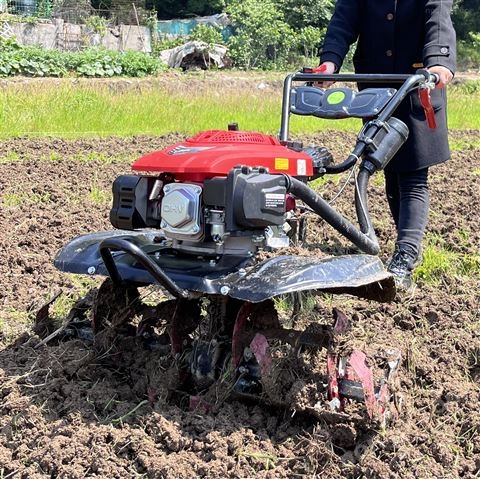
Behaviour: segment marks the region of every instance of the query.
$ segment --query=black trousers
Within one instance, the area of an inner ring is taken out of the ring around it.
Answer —
[[[412,253],[417,257],[421,250],[421,245],[428,220],[429,206],[428,173],[428,167],[420,170],[409,172],[395,172],[385,171],[385,186],[389,207],[396,226],[397,233],[396,246],[399,248],[403,248]]]

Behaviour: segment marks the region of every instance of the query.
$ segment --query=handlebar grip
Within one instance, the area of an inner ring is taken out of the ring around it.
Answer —
[[[426,82],[431,83],[435,84],[434,85],[438,84],[440,80],[440,76],[436,73],[432,73],[425,68],[416,71],[416,74],[419,74],[424,76]]]
[[[430,78],[433,84],[434,83],[436,86],[440,81],[440,76],[436,73],[430,73]]]

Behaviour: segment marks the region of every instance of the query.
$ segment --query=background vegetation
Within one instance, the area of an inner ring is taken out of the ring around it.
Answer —
[[[70,74],[81,76],[144,76],[156,73],[163,68],[158,58],[160,51],[185,42],[190,39],[206,41],[207,48],[212,48],[214,44],[225,44],[228,48],[228,54],[233,67],[244,69],[258,69],[269,70],[297,68],[300,64],[317,64],[317,51],[334,8],[335,0],[152,0],[133,4],[143,4],[144,8],[135,9],[136,19],[149,26],[153,33],[153,55],[119,55],[96,48],[78,54],[47,52],[31,47],[25,48],[0,40],[0,76],[18,75],[43,76],[63,76]],[[480,69],[480,0],[455,0],[452,15],[458,38],[458,70]],[[223,30],[201,24],[187,37],[173,38],[159,35],[157,31],[157,19],[188,18],[199,15],[208,15],[226,12],[230,21],[229,28]],[[110,23],[119,20],[111,13],[125,6],[123,0],[102,0],[90,2],[98,13],[82,19],[87,26],[105,31]],[[27,21],[33,22],[44,16],[53,15],[58,2],[51,0],[37,0],[36,17],[29,17]],[[0,13],[0,33],[3,22],[13,20]],[[348,57],[344,68],[350,67]]]
[[[78,52],[64,52],[57,50],[49,50],[36,46],[22,46],[14,39],[2,40],[0,37],[0,76],[9,76],[18,75],[38,77],[61,77],[72,75],[91,77],[105,77],[120,76],[139,77],[156,74],[162,67],[161,63],[154,58],[139,52],[130,51],[126,52],[119,52],[92,47]]]
[[[214,13],[227,12],[232,23],[234,35],[227,43],[235,65],[246,68],[256,67],[263,68],[281,67],[291,63],[292,59],[304,55],[308,57],[314,56],[334,8],[335,0],[186,0],[180,1],[166,0],[148,1],[146,7],[156,11],[159,19],[186,18],[197,15],[209,15]],[[480,62],[480,0],[454,0],[452,19],[457,32],[459,47],[459,68],[480,68]]]

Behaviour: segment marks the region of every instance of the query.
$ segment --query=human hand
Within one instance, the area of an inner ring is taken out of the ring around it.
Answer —
[[[317,70],[320,71],[325,74],[334,74],[337,70],[337,66],[332,62],[324,62],[319,66]],[[326,81],[322,82],[318,81],[313,83],[313,86],[320,88],[329,88],[330,86],[334,84],[334,82],[332,81]]]
[[[447,68],[439,65],[435,65],[427,69],[429,73],[438,75],[439,79],[438,83],[435,86],[435,88],[445,88],[445,87],[453,78],[453,73]]]

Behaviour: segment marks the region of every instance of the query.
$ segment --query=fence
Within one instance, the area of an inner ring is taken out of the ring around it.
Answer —
[[[84,19],[93,15],[99,16],[108,19],[110,24],[119,25],[119,24],[142,25],[146,24],[149,14],[145,8],[145,1],[119,0],[109,2],[112,6],[106,9],[103,2],[94,2],[97,7],[92,6],[92,2],[87,0],[0,0],[0,14],[5,13],[22,16],[35,17],[39,19],[50,19],[60,18],[66,22],[75,23],[82,23]]]
[[[38,45],[48,49],[56,49],[72,51],[82,50],[91,46],[101,46],[111,50],[124,51],[131,50],[151,53],[151,33],[149,27],[140,24],[139,12],[134,3],[129,2],[123,6],[128,8],[104,11],[92,8],[90,2],[84,0],[76,1],[66,0],[61,2],[46,0],[19,0],[11,1],[0,0],[0,21],[2,14],[9,13],[17,16],[14,20],[6,15],[0,23],[0,39],[15,37],[21,45]],[[122,23],[115,23],[122,11]],[[126,15],[133,12],[133,18]]]

